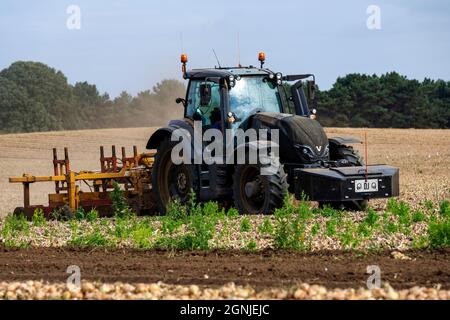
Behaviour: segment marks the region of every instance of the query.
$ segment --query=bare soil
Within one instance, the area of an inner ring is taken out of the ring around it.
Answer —
[[[218,287],[230,282],[242,285],[251,285],[256,288],[288,287],[303,283],[323,285],[329,288],[353,288],[366,287],[368,265],[378,265],[381,270],[381,280],[397,289],[410,288],[416,286],[432,287],[440,285],[442,289],[450,290],[450,249],[435,251],[403,251],[410,260],[396,259],[390,252],[366,253],[334,251],[300,252],[267,250],[256,253],[237,251],[184,252],[119,249],[34,248],[26,249],[9,249],[0,247],[0,281],[16,281],[39,280],[52,282],[65,281],[69,275],[65,272],[70,265],[80,265],[83,280],[110,282],[147,283],[162,281],[168,284],[194,284],[206,287]],[[0,217],[22,205],[22,185],[8,184],[8,177],[27,173],[35,175],[52,175],[52,148],[56,146],[62,156],[63,147],[68,147],[72,168],[77,171],[99,169],[99,145],[107,148],[115,143],[118,151],[124,145],[130,153],[134,144],[143,152],[148,138],[156,128],[131,128],[22,134],[0,135]],[[400,198],[414,207],[426,199],[438,202],[450,198],[450,130],[377,129],[326,128],[328,136],[354,136],[363,140],[365,131],[368,137],[368,164],[385,163],[400,167]],[[51,182],[31,185],[31,204],[47,204],[47,194],[54,190]],[[379,210],[384,210],[386,200],[371,201],[371,206]],[[355,145],[359,152],[364,155],[363,145]]]
[[[68,265],[78,265],[81,269],[82,280],[110,282],[143,283],[152,283],[161,281],[165,283],[185,285],[192,284],[211,287],[218,286],[231,282],[242,285],[250,285],[257,288],[296,286],[301,283],[312,283],[332,288],[355,288],[366,287],[366,282],[369,276],[366,272],[369,265],[380,266],[382,283],[386,282],[396,289],[410,288],[414,286],[432,287],[440,285],[442,289],[450,289],[450,250],[403,252],[410,260],[395,259],[390,252],[364,254],[356,252],[328,251],[309,253],[290,251],[276,251],[268,250],[256,253],[237,251],[155,251],[108,249],[48,248],[12,249],[0,248],[0,281],[42,280],[51,282],[64,281],[69,277],[66,272]]]
[[[139,151],[145,151],[146,142],[156,128],[141,128],[109,129],[0,135],[0,216],[12,211],[16,206],[22,206],[22,186],[8,183],[8,178],[12,176],[20,176],[24,173],[36,175],[51,175],[53,170],[52,163],[52,148],[57,147],[62,156],[64,147],[68,147],[72,168],[77,171],[99,169],[99,146],[104,145],[108,156],[109,147],[114,144],[120,153],[120,147],[124,146],[130,154],[133,144],[137,146]],[[369,164],[385,163],[400,167],[400,186],[401,198],[411,204],[418,204],[425,199],[440,201],[450,198],[450,130],[385,129],[326,128],[327,134],[331,136],[353,136],[364,140],[364,132],[367,132],[368,142],[368,160]],[[50,183],[38,183],[31,186],[31,204],[44,204],[48,202],[47,194],[54,191],[54,185]],[[372,201],[375,208],[383,209],[385,201]],[[364,155],[363,145],[354,146]]]

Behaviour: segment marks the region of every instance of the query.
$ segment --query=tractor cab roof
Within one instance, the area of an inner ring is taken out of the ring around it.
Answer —
[[[251,67],[228,67],[216,68],[194,69],[190,70],[186,72],[185,79],[201,79],[210,77],[227,78],[230,76],[260,76],[267,75],[275,73],[268,69],[262,69],[250,66]]]

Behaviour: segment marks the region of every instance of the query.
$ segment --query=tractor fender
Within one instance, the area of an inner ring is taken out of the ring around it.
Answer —
[[[148,149],[157,149],[162,141],[166,139],[177,142],[182,143],[182,148],[186,150],[190,149],[191,159],[190,158],[191,163],[195,163],[194,159],[202,159],[202,153],[203,149],[202,147],[197,150],[194,147],[194,129],[190,122],[184,119],[182,120],[175,120],[171,121],[167,127],[161,128],[154,132],[148,141],[146,147]],[[176,139],[175,134],[177,135],[178,139]]]
[[[332,144],[333,146],[346,145],[351,144],[362,143],[362,141],[354,137],[344,137],[336,136],[338,137],[333,137],[328,139],[331,148]]]
[[[172,133],[175,129],[174,127],[163,127],[154,132],[150,137],[146,145],[146,149],[157,149],[162,141],[167,137],[171,138],[170,137]]]
[[[147,143],[146,148],[149,149],[157,149],[159,146],[162,140],[168,137],[170,138],[173,132],[177,129],[186,129],[193,136],[193,124],[191,120],[187,119],[181,119],[179,120],[171,120],[167,127],[160,128],[152,134]]]
[[[337,145],[344,144],[342,145],[358,143],[362,143],[362,141],[357,138],[353,137],[334,137],[332,138],[328,138],[328,142],[331,144]]]

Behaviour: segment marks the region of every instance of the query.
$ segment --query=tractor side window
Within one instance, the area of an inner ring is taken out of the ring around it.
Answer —
[[[191,81],[189,87],[189,88],[186,111],[186,117],[192,119],[194,115],[196,107],[195,106],[199,104],[200,95],[199,94],[199,85],[200,85],[199,81]]]
[[[292,100],[291,89],[292,85],[286,82],[282,84],[281,92],[282,92],[283,112],[286,113],[295,115],[295,108],[294,104]]]
[[[190,118],[197,121],[202,121],[202,126],[207,129],[212,128],[221,129],[220,96],[220,86],[218,83],[207,81],[193,80],[191,82],[188,97],[186,112],[186,117]],[[209,103],[205,105],[201,105],[200,88],[201,84],[206,84],[211,86],[211,99]]]
[[[309,116],[308,105],[309,101],[307,101],[304,83],[297,82],[293,85],[290,83],[285,82],[282,86],[282,90],[283,112],[295,115],[305,116]],[[292,90],[295,85],[296,87],[296,93],[294,93],[297,97],[297,103],[295,100],[293,94]]]

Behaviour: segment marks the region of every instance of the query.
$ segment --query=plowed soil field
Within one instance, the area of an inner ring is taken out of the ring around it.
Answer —
[[[99,169],[99,146],[104,145],[107,156],[111,145],[116,145],[118,152],[122,146],[126,147],[129,155],[132,151],[132,146],[136,145],[139,151],[145,151],[146,142],[155,128],[128,128],[124,129],[110,129],[20,134],[0,135],[0,216],[10,212],[16,207],[22,205],[22,190],[21,185],[7,183],[9,176],[20,176],[24,173],[36,175],[51,175],[53,170],[52,161],[52,148],[57,147],[62,157],[64,147],[68,147],[72,168],[77,171]],[[368,138],[368,164],[376,164],[385,163],[400,167],[400,182],[401,198],[411,204],[418,203],[425,199],[439,201],[450,197],[450,130],[387,129],[368,129],[326,128],[328,136],[352,136],[363,139],[366,130]],[[52,192],[53,184],[49,183],[31,185],[31,204],[47,204],[47,193]],[[354,146],[364,155],[363,145]],[[376,205],[382,207],[385,201],[374,201]]]

